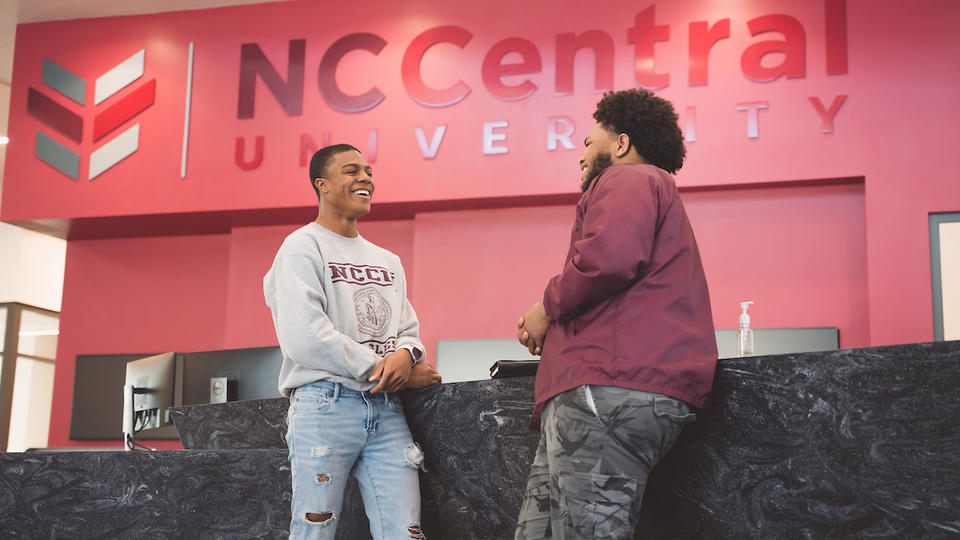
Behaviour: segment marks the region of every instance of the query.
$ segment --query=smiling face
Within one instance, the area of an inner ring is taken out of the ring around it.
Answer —
[[[586,191],[593,180],[606,168],[613,164],[613,156],[618,147],[618,140],[617,136],[598,123],[597,123],[584,141],[585,149],[580,159],[582,190]]]
[[[320,194],[321,204],[326,212],[336,216],[352,220],[370,212],[372,196],[375,188],[372,179],[372,169],[363,156],[357,151],[349,150],[337,154],[332,157],[323,177],[313,179]]]

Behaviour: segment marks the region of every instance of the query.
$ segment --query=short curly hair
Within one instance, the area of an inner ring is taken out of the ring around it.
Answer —
[[[328,168],[336,155],[348,151],[355,151],[361,153],[358,149],[351,145],[347,144],[333,144],[325,147],[315,152],[310,161],[309,170],[310,182],[319,200],[320,195],[319,190],[314,182],[316,178],[326,177]]]
[[[616,134],[623,133],[628,134],[631,144],[646,161],[672,174],[676,173],[682,166],[686,151],[681,131],[678,125],[678,116],[670,102],[654,95],[651,91],[644,89],[630,89],[605,93],[593,115],[594,119],[606,129]]]

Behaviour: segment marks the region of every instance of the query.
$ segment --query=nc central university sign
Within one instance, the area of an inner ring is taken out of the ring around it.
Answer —
[[[748,80],[759,83],[806,77],[806,32],[800,20],[788,14],[772,13],[743,21],[751,36],[760,38],[742,50],[739,69]],[[286,67],[272,62],[257,43],[241,44],[237,109],[237,119],[254,119],[258,78],[287,116],[302,115],[306,78],[307,39],[290,39]],[[479,66],[462,63],[462,70],[479,69],[484,89],[492,96],[505,102],[526,100],[540,90],[536,76],[543,71],[543,60],[537,44],[523,37],[507,37],[490,46]],[[423,107],[447,109],[467,100],[474,90],[461,79],[443,89],[429,86],[422,75],[424,66],[430,62],[430,50],[439,44],[464,49],[474,36],[470,30],[456,25],[432,27],[415,36],[404,49],[400,71],[408,98]],[[377,73],[369,72],[369,88],[361,93],[347,93],[337,84],[337,70],[350,52],[359,51],[377,56],[389,43],[375,33],[360,32],[343,36],[327,48],[315,70],[316,89],[330,108],[341,112],[359,114],[379,107],[387,97],[377,85]],[[579,33],[556,33],[553,95],[562,96],[574,94],[574,66],[576,54],[587,48],[594,57],[594,91],[614,90],[615,51],[618,44],[607,31],[589,30]],[[636,85],[656,90],[671,86],[671,72],[658,69],[654,53],[658,42],[668,46],[684,46],[671,41],[671,25],[657,23],[655,4],[636,13],[632,26],[625,31],[625,43],[632,46],[632,67]],[[710,51],[716,44],[731,37],[731,18],[712,21],[695,21],[688,24],[687,84],[695,87],[709,84]],[[846,0],[826,0],[824,6],[824,43],[827,75],[847,74]],[[842,94],[823,99],[810,95],[811,115],[825,134],[833,131],[833,122],[847,96]],[[574,122],[567,116],[551,116],[546,127],[547,150],[573,149]],[[482,152],[487,155],[507,153],[508,122],[492,119],[481,126]],[[244,136],[236,139],[235,160],[240,169],[252,169],[261,165],[266,141],[261,135],[254,138],[252,156]],[[412,128],[423,158],[430,159],[437,155],[449,125],[440,123],[429,137],[420,126]],[[746,101],[736,103],[737,110],[745,113],[746,137],[759,138],[758,115],[769,107],[768,101]],[[311,133],[300,134],[300,167],[305,165],[313,151],[331,142],[331,132],[324,131],[319,146]],[[696,142],[696,106],[683,110],[685,136],[688,142]],[[372,162],[376,160],[378,132],[374,127],[369,132],[367,153]],[[780,58],[771,66],[770,58]]]
[[[170,214],[222,210],[301,207],[313,203],[304,170],[314,150],[331,142],[351,142],[378,166],[378,203],[568,194],[579,185],[575,158],[600,92],[635,86],[651,87],[675,104],[691,153],[682,177],[686,185],[714,185],[756,178],[782,178],[781,164],[799,158],[804,165],[790,169],[803,177],[829,175],[842,166],[863,127],[844,122],[852,92],[869,87],[868,65],[848,69],[847,5],[844,0],[808,2],[757,0],[706,8],[694,0],[638,4],[612,0],[601,9],[561,0],[551,17],[542,17],[545,3],[452,7],[437,0],[419,0],[413,8],[380,0],[361,0],[361,8],[315,2],[283,2],[185,12],[30,24],[18,27],[10,110],[11,142],[7,152],[1,215],[10,221],[120,215]],[[858,25],[857,39],[877,39],[883,30]],[[827,172],[815,156],[842,153]],[[724,161],[726,169],[705,165]]]

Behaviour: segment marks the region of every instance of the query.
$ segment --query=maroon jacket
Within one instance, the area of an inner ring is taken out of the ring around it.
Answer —
[[[655,166],[643,164],[617,164],[604,169],[579,201],[570,247],[562,272],[549,281],[542,300],[547,314],[554,320],[546,335],[535,385],[536,408],[530,426],[539,427],[540,411],[547,400],[557,394],[583,384],[615,386],[663,394],[679,399],[699,409],[707,406],[718,355],[708,290],[696,241],[672,176]]]

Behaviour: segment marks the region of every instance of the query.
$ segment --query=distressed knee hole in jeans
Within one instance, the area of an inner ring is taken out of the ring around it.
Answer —
[[[308,523],[312,525],[325,525],[334,520],[333,513],[329,512],[315,513],[307,512],[305,515],[304,520]]]
[[[331,450],[329,446],[320,446],[318,447],[311,448],[311,457],[325,457],[331,455]]]
[[[426,538],[421,529],[419,523],[413,523],[409,525],[407,530],[410,535],[410,538],[414,540],[423,540]]]
[[[329,475],[324,473],[320,473],[315,476],[315,478],[317,483],[320,484],[328,484],[331,480]]]
[[[413,469],[423,469],[424,454],[420,446],[414,442],[406,447],[404,453],[404,463],[409,467]]]

